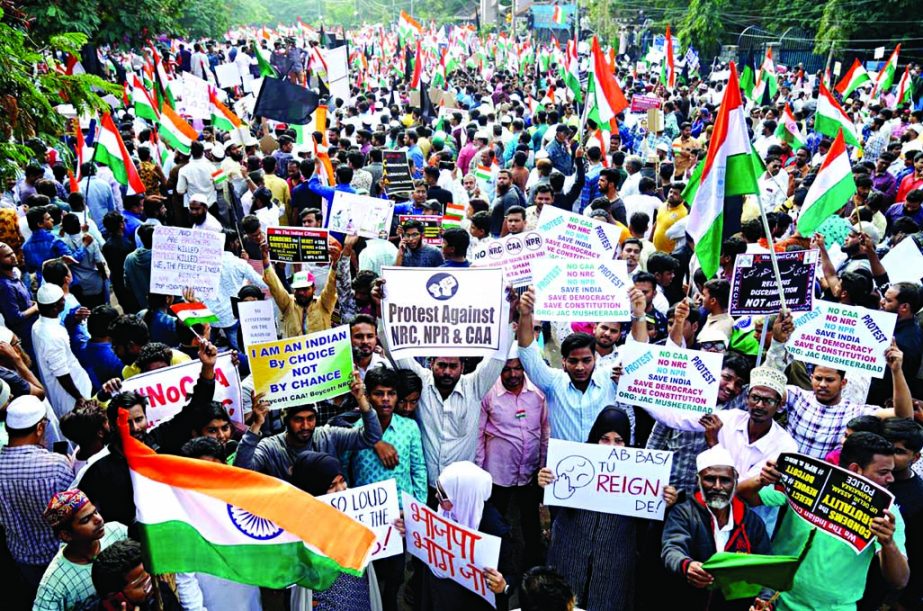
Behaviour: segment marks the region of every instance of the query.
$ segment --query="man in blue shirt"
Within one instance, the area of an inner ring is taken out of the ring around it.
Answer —
[[[411,163],[411,174],[413,179],[417,180],[422,178],[425,162],[422,150],[418,144],[419,135],[413,130],[408,130],[405,134],[405,143],[408,148],[407,156]]]
[[[562,370],[549,367],[544,361],[539,350],[534,344],[534,320],[533,316],[535,299],[534,288],[530,287],[520,298],[519,307],[520,318],[518,328],[519,357],[527,376],[546,396],[552,438],[578,442],[585,442],[598,414],[604,407],[616,404],[616,385],[611,379],[611,369],[596,366],[595,337],[586,333],[572,333],[561,343]],[[648,338],[645,314],[646,301],[642,292],[636,288],[630,288],[628,294],[631,305],[632,327],[628,341],[647,343]],[[634,437],[634,414],[630,409],[627,413],[632,423],[632,437]]]
[[[32,349],[32,327],[38,316],[38,309],[21,279],[17,277],[16,268],[18,264],[16,255],[12,247],[4,243],[0,243],[0,312],[3,316],[6,327],[21,339],[24,348],[34,360],[34,353]]]
[[[84,196],[87,211],[97,227],[104,227],[103,219],[106,213],[116,210],[114,194],[110,185],[106,182],[96,177],[96,165],[92,162],[85,162],[81,167],[81,179],[79,183],[79,190]]]
[[[468,249],[470,242],[470,235],[466,230],[459,228],[452,228],[445,231],[443,235],[443,242],[442,253],[445,260],[439,267],[446,267],[465,268],[470,267],[470,263],[466,258]]]
[[[415,218],[404,222],[399,228],[402,237],[399,251],[394,264],[398,266],[419,268],[438,267],[444,263],[444,258],[442,252],[433,246],[423,243],[424,224]]]
[[[573,158],[567,143],[567,139],[570,134],[570,128],[566,125],[562,124],[558,124],[556,128],[554,140],[546,146],[546,151],[554,168],[560,172],[565,176],[571,175],[574,170]]]
[[[25,261],[26,270],[37,278],[37,285],[41,286],[42,278],[42,266],[45,261],[55,257],[51,248],[55,238],[51,231],[54,226],[54,222],[46,206],[41,204],[37,206],[31,205],[26,215],[28,225],[32,233],[28,240],[24,243],[22,248]],[[47,198],[43,196],[33,196],[30,201],[41,199],[47,203]]]
[[[357,193],[350,185],[353,177],[353,169],[346,165],[340,165],[335,171],[336,186],[332,187],[322,184],[319,175],[321,171],[321,162],[318,158],[315,162],[315,171],[308,183],[308,188],[312,192],[326,200],[326,212],[324,215],[325,227],[329,221],[329,213],[336,190],[348,193]]]

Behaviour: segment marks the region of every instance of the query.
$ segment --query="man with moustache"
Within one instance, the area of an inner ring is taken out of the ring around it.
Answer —
[[[674,594],[682,597],[684,609],[718,609],[749,608],[751,601],[726,601],[719,591],[705,590],[714,583],[714,577],[702,568],[703,563],[720,551],[751,554],[770,554],[771,545],[762,520],[736,496],[738,474],[734,466],[735,462],[728,451],[721,447],[713,447],[698,455],[696,461],[698,488],[695,494],[672,508],[666,515],[662,543],[662,558],[669,573],[684,580],[685,586],[674,582]],[[770,598],[771,592],[764,590],[756,600]]]

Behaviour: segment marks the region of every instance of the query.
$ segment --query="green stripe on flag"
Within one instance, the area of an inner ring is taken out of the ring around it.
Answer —
[[[802,236],[811,236],[818,227],[825,221],[846,205],[856,191],[855,181],[852,174],[847,174],[802,212],[797,221],[797,229]]]
[[[333,560],[310,550],[302,541],[277,544],[256,543],[252,545],[215,545],[207,540],[193,527],[181,521],[169,521],[156,524],[139,524],[140,539],[151,561],[150,572],[157,574],[188,572],[202,572],[233,581],[274,589],[280,589],[296,584],[306,588],[321,590],[328,589],[342,572],[360,576],[361,573],[341,567]]]

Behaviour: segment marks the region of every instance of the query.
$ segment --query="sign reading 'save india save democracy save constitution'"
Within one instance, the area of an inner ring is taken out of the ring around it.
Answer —
[[[786,344],[787,350],[795,359],[819,365],[882,378],[887,364],[884,352],[890,345],[896,323],[896,314],[824,301],[817,301],[813,310],[792,318],[795,328]]]
[[[622,402],[655,410],[666,409],[675,409],[706,414],[712,413],[716,406],[722,361],[722,354],[641,343],[627,343],[620,351],[623,369],[617,388],[617,399]]]
[[[568,321],[581,322],[630,321],[630,304],[628,296],[629,284],[626,261],[592,260],[568,261],[545,259],[532,261],[533,281],[535,288],[535,318],[544,321]]]
[[[264,393],[274,409],[282,408],[325,400],[348,392],[352,376],[353,358],[348,324],[304,336],[247,346],[255,393]]]
[[[498,268],[424,268],[382,267],[382,276],[385,280],[382,314],[387,342],[392,355],[395,359],[420,356],[489,356],[501,347],[501,330],[508,323],[504,318],[505,292],[503,288],[503,271]]]

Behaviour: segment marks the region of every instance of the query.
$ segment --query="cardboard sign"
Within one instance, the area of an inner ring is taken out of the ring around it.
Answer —
[[[860,307],[837,304],[819,300],[812,311],[793,318],[795,329],[786,345],[788,352],[796,359],[814,364],[882,378],[887,364],[884,354],[892,339],[897,317],[895,313],[871,310]]]
[[[923,275],[923,254],[913,238],[905,238],[894,247],[881,259],[881,263],[887,272],[891,284],[899,282],[911,282],[915,284],[919,284]]]
[[[215,67],[215,75],[219,88],[223,89],[236,87],[242,85],[242,80],[239,67],[236,63],[227,63],[225,64],[220,64]]]
[[[220,279],[222,254],[224,250],[224,235],[218,232],[159,225],[155,229],[153,235],[150,292],[163,295],[182,296],[184,288],[193,288],[197,297],[203,299],[217,299]]]
[[[336,191],[330,208],[327,228],[332,231],[369,238],[387,238],[390,232],[394,203],[390,200]]]
[[[617,399],[622,402],[655,410],[670,409],[688,411],[704,414],[711,414],[716,406],[722,362],[722,354],[641,343],[629,343],[620,350],[623,372],[617,386]]]
[[[178,81],[182,83],[182,92],[180,106],[182,113],[194,119],[198,119],[202,120],[211,118],[209,95],[209,82],[199,78],[188,72],[183,72],[180,80]]]
[[[554,472],[555,480],[544,489],[544,504],[650,519],[663,520],[665,508],[663,489],[669,482],[673,452],[572,442],[556,439],[549,439],[547,465]]]
[[[438,514],[405,492],[403,496],[406,548],[410,554],[418,558],[430,568],[437,577],[450,579],[480,596],[496,608],[496,601],[493,592],[488,589],[484,573],[485,568],[497,568],[501,543],[499,538],[463,526]]]
[[[572,321],[581,322],[628,321],[631,317],[630,302],[628,297],[629,281],[626,262],[622,260],[608,261],[602,259],[595,261],[559,261],[544,259],[532,261],[533,281],[535,288],[535,318],[544,321]]]
[[[821,460],[799,454],[784,453],[779,456],[777,463],[790,507],[800,517],[823,532],[838,538],[848,544],[858,555],[875,539],[870,529],[870,522],[892,506],[894,498],[890,492],[874,483],[856,474]]]
[[[508,323],[503,318],[505,298],[502,269],[496,268],[447,268],[421,269],[384,266],[381,274],[386,281],[382,310],[384,327],[391,354],[395,359],[419,356],[488,356],[501,347],[501,327]]]
[[[290,263],[311,263],[316,264],[329,262],[328,239],[327,241],[328,230],[324,229],[297,227],[267,227],[266,234],[271,261]]]
[[[256,393],[266,393],[273,409],[318,402],[349,392],[353,366],[353,357],[348,324],[304,336],[270,342],[248,346],[248,355]]]
[[[413,191],[413,181],[408,162],[407,152],[403,151],[383,151],[383,173],[387,183],[387,192],[390,198],[396,195],[402,195],[409,196],[409,193]]]
[[[134,391],[147,397],[149,405],[146,412],[149,426],[152,428],[161,422],[170,419],[182,410],[193,391],[201,370],[201,362],[197,359],[188,362],[133,376],[124,380],[121,388],[122,392]],[[243,422],[240,381],[237,369],[233,364],[230,352],[218,354],[215,370],[215,389],[214,400],[220,402],[234,421]]]
[[[277,341],[278,337],[275,321],[274,303],[270,299],[260,301],[242,301],[237,304],[240,326],[245,346],[250,346],[254,344]]]
[[[659,97],[655,96],[637,94],[631,97],[631,101],[630,112],[636,113],[645,112],[650,109],[659,109],[661,105],[661,100]]]
[[[420,222],[424,225],[422,241],[425,244],[432,245],[438,247],[442,247],[441,229],[443,217],[438,215],[399,215],[399,222],[402,226],[405,221],[415,220]]]
[[[372,530],[376,536],[376,542],[370,557],[372,561],[403,553],[403,540],[393,524],[400,516],[396,484],[393,478],[384,481],[349,489],[344,491],[320,496],[317,500],[327,503]]]
[[[550,206],[544,206],[539,217],[536,229],[542,236],[548,254],[553,258],[576,259],[615,259],[618,252],[620,232],[615,225],[600,222],[585,216],[572,213]]]
[[[781,310],[776,280],[769,253],[739,254],[735,262],[732,281],[730,305],[730,314],[734,316],[775,314]],[[776,253],[787,307],[792,312],[810,311],[813,307],[814,281],[818,257],[817,250]]]
[[[528,231],[515,235],[509,235],[477,245],[470,257],[473,267],[492,267],[501,266],[503,270],[505,281],[516,288],[528,286],[533,283],[533,274],[532,263],[545,257],[546,253],[543,240],[541,234],[536,231]]]

